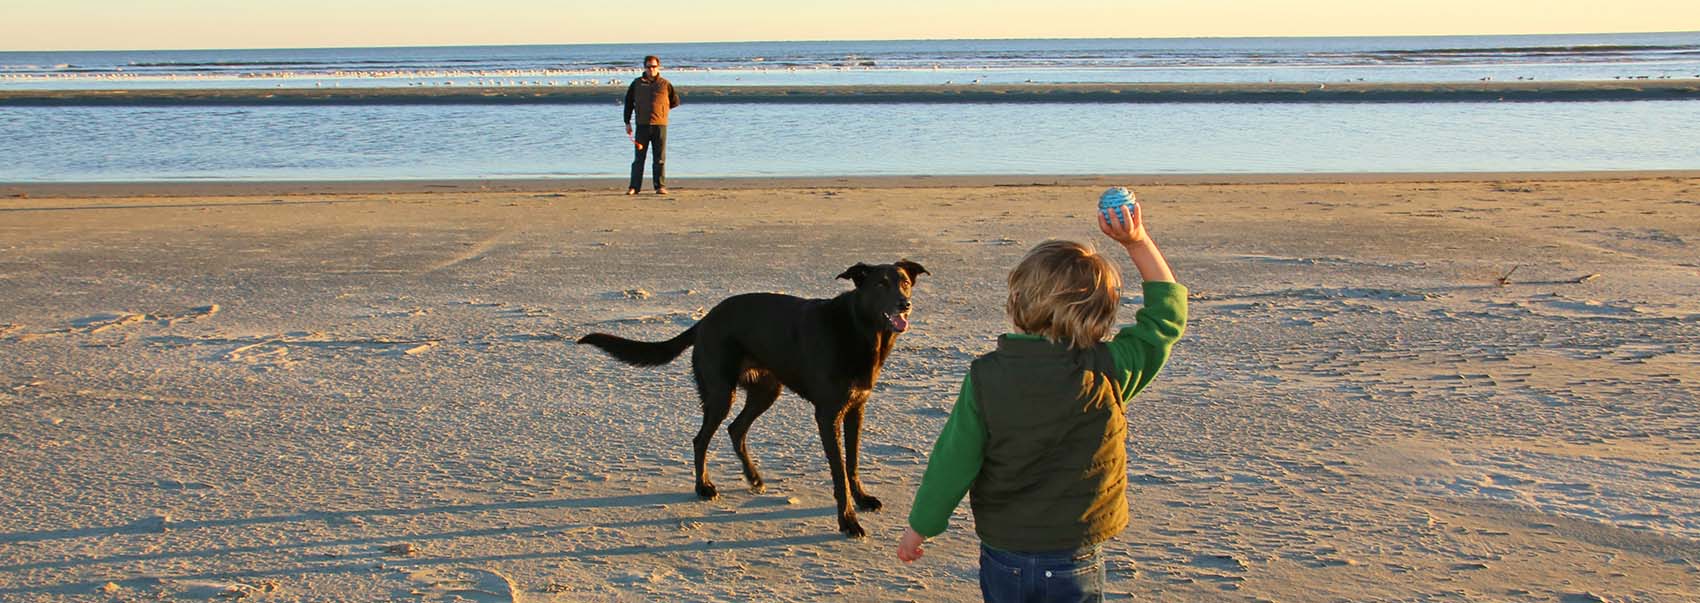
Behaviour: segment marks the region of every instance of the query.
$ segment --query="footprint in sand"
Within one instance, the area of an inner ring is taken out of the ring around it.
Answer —
[[[108,312],[77,318],[69,321],[69,327],[36,333],[21,333],[23,325],[7,323],[0,325],[0,337],[12,336],[19,341],[26,341],[43,337],[80,334],[97,334],[145,322],[154,322],[164,326],[171,326],[186,320],[196,320],[219,313],[220,307],[216,303],[192,308],[180,313],[158,313]]]
[[[166,326],[174,325],[179,322],[199,320],[220,313],[221,307],[217,304],[210,304],[205,306],[197,306],[183,312],[174,314],[163,313],[146,315],[148,319],[163,323]]]
[[[126,312],[105,313],[70,321],[74,331],[86,333],[97,333],[146,321],[158,323],[164,326],[172,326],[179,322],[196,320],[217,314],[222,308],[217,303],[191,308],[181,313],[150,313],[142,314]]]
[[[510,579],[495,571],[473,568],[449,568],[445,569],[429,569],[408,573],[406,578],[416,586],[407,594],[425,601],[469,601],[479,603],[516,602],[521,601],[519,591]]]
[[[72,320],[70,332],[77,333],[95,334],[140,322],[146,319],[147,315],[131,313],[103,313],[95,315]]]
[[[700,307],[689,311],[679,310],[671,310],[659,313],[650,313],[628,314],[587,323],[593,325],[611,325],[658,324],[672,324],[687,327],[699,321],[707,313],[706,309]]]
[[[266,580],[253,583],[211,581],[207,580],[163,580],[158,584],[167,592],[176,591],[175,598],[193,600],[233,600],[276,593],[279,589],[279,583],[272,580]],[[118,592],[115,587],[106,592]]]

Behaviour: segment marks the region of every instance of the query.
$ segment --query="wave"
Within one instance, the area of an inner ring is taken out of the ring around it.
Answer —
[[[786,83],[911,83],[928,71],[988,71],[989,80],[1059,82],[1088,81],[1139,81],[1156,69],[1175,81],[1193,81],[1188,74],[1204,70],[1231,72],[1217,80],[1293,79],[1280,72],[1310,71],[1314,82],[1347,79],[1426,81],[1528,76],[1546,79],[1599,79],[1622,75],[1685,76],[1700,72],[1700,33],[1521,37],[1232,39],[1216,40],[1107,39],[1057,40],[714,43],[647,46],[615,45],[161,51],[104,51],[69,53],[0,53],[0,79],[79,84],[83,81],[266,79],[285,85],[313,85],[315,80],[375,80],[459,78],[605,78],[614,73],[636,75],[636,56],[653,50],[667,58],[669,72],[716,72],[713,84],[751,75],[767,83],[778,72],[807,73]],[[942,74],[937,81],[978,79],[980,74]],[[838,72],[880,71],[875,75],[834,75]]]
[[[1534,46],[1523,46],[1468,48],[1403,49],[1393,49],[1377,51],[1382,54],[1411,55],[1513,55],[1536,54],[1571,54],[1576,55],[1599,54],[1630,54],[1639,53],[1690,52],[1700,51],[1700,45],[1601,45]]]
[[[445,64],[445,65],[464,64],[489,63],[489,59],[468,59],[432,58],[430,59],[380,59],[363,60],[357,59],[341,59],[332,61],[318,60],[260,60],[176,61],[130,62],[126,65],[138,67],[259,67],[284,67],[316,65],[321,66],[358,65]]]
[[[1360,83],[1329,85],[1293,84],[1081,84],[877,86],[694,86],[685,92],[686,101],[693,104],[874,104],[1101,103],[1370,103],[1700,100],[1700,81],[1639,81],[1627,82],[1478,82],[1446,84],[1388,84]],[[533,86],[508,88],[458,87],[340,89],[243,89],[39,91],[0,91],[0,106],[258,106],[599,104],[615,102],[624,88],[616,86],[570,88]]]

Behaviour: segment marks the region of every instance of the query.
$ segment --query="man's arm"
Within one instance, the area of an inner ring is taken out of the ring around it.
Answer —
[[[669,109],[678,107],[680,104],[680,97],[675,87],[669,82],[667,87],[669,96]]]
[[[623,121],[627,124],[629,132],[632,118],[635,108],[635,94],[636,82],[634,81],[628,88],[625,95],[624,106]]]

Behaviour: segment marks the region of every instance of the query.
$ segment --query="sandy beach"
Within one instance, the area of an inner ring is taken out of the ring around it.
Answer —
[[[675,181],[673,195],[628,197],[602,182],[0,186],[0,590],[0,601],[274,600],[278,601],[977,601],[977,548],[966,506],[913,566],[894,559],[913,492],[967,365],[1008,328],[1002,312],[1005,273],[1031,245],[1051,237],[1106,242],[1089,220],[1102,185],[1132,184],[1143,200],[1150,231],[1192,292],[1190,328],[1161,377],[1129,407],[1131,528],[1106,546],[1112,601],[1448,601],[1687,602],[1700,598],[1700,173],[1151,178],[824,179],[805,181]],[[751,430],[750,446],[769,479],[765,494],[744,490],[724,431],[711,448],[721,497],[705,503],[692,493],[690,439],[700,422],[686,360],[653,369],[630,368],[571,341],[592,330],[651,340],[675,335],[723,297],[756,290],[829,298],[848,286],[832,277],[856,262],[888,263],[902,257],[925,264],[910,332],[900,337],[867,411],[862,477],[886,509],[861,515],[870,537],[849,541],[834,531],[831,488],[808,406],[788,393]],[[1122,320],[1132,320],[1138,289],[1129,288]]]

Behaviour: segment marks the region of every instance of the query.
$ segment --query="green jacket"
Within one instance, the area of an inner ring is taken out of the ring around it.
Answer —
[[[1086,350],[1074,350],[1033,335],[1009,334],[1000,337],[998,349],[976,360],[964,382],[951,414],[934,447],[910,515],[910,527],[929,538],[943,532],[952,511],[971,489],[977,534],[991,547],[1019,551],[1065,550],[1095,544],[1118,534],[1127,524],[1125,418],[1123,405],[1155,378],[1183,332],[1186,320],[1186,288],[1176,283],[1144,282],[1144,304],[1133,325],[1124,328],[1110,341]]]

